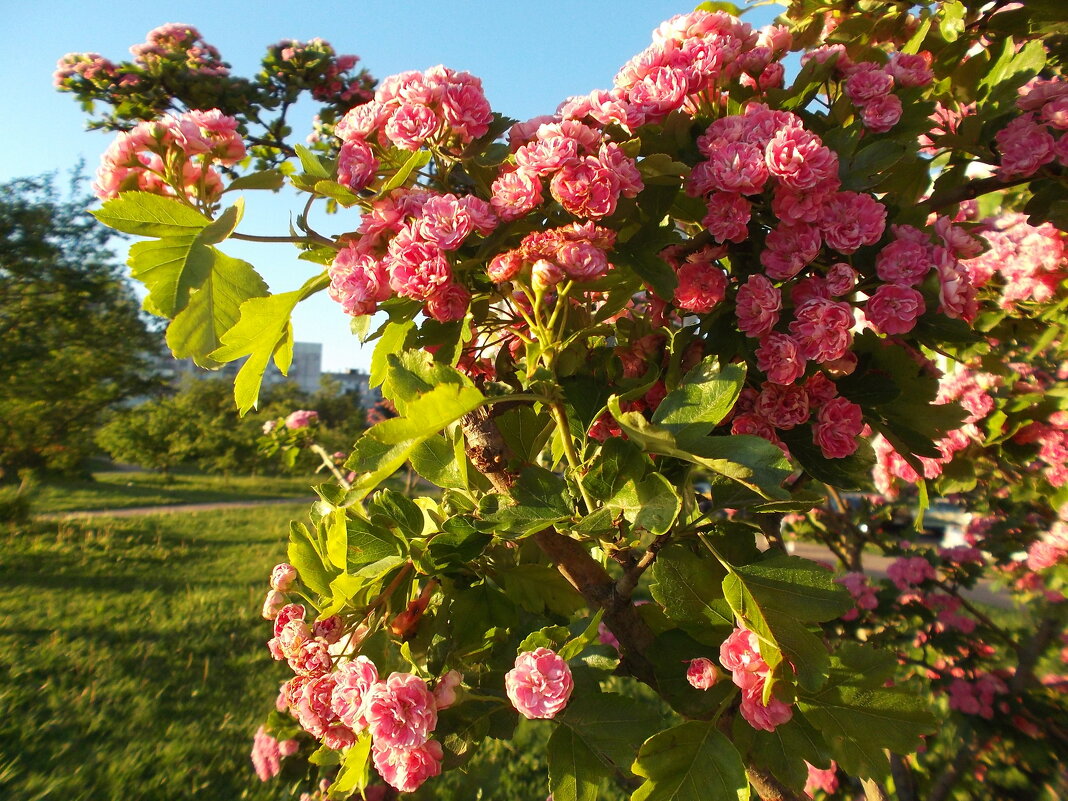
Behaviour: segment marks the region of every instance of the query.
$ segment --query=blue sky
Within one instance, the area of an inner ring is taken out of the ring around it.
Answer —
[[[71,96],[54,92],[50,79],[57,59],[68,52],[95,51],[115,61],[127,58],[129,46],[142,41],[149,30],[168,21],[194,24],[240,75],[254,74],[266,45],[284,38],[305,40],[322,36],[341,53],[355,53],[377,79],[408,69],[423,69],[440,63],[479,75],[494,110],[519,119],[552,112],[563,98],[609,85],[617,68],[649,43],[651,31],[662,21],[693,6],[667,0],[617,0],[613,2],[430,2],[426,0],[367,0],[256,3],[240,0],[223,3],[192,0],[179,4],[117,0],[107,2],[59,0],[44,5],[0,1],[7,30],[18,45],[0,64],[0,83],[4,88],[6,119],[0,129],[0,181],[55,170],[67,171],[81,159],[94,171],[109,135],[84,130],[85,117]],[[304,303],[294,318],[297,340],[324,343],[324,370],[340,370],[368,365],[369,349],[361,350],[338,306],[323,295]],[[295,288],[308,276],[308,264],[295,261],[295,251],[287,247],[226,243],[224,249],[255,264],[275,292]],[[243,231],[266,234],[286,231],[291,208],[283,199],[250,192]],[[323,223],[328,234],[350,230],[357,224],[351,211]],[[781,8],[764,6],[746,16],[752,25],[766,24]],[[305,120],[294,116],[294,131],[302,133]]]

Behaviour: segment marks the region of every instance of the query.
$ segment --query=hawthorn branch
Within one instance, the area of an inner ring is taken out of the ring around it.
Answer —
[[[1037,177],[1033,175],[1007,180],[994,176],[975,180],[937,192],[924,201],[918,204],[919,208],[931,212],[938,211],[950,206],[956,205],[963,201],[973,199],[985,194],[1031,182]]]

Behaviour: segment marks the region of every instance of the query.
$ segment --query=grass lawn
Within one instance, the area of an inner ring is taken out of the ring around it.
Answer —
[[[125,508],[162,505],[289,498],[310,500],[314,495],[309,486],[328,480],[319,476],[272,477],[268,476],[218,476],[187,474],[173,475],[168,479],[159,474],[143,472],[101,472],[94,474],[93,480],[54,480],[43,484],[33,502],[35,511],[39,513]]]
[[[304,504],[170,516],[36,524],[0,534],[0,782],[4,798],[24,800],[117,801],[197,799],[277,799],[293,797],[277,782],[259,785],[248,758],[253,731],[272,706],[278,683],[288,672],[267,654],[268,624],[258,617],[271,566],[284,559],[287,522],[306,513]]]

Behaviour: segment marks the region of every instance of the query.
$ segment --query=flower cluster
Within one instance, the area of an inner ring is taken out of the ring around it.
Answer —
[[[205,41],[197,29],[190,25],[179,23],[167,23],[149,32],[144,43],[132,46],[130,50],[136,63],[147,68],[151,68],[163,60],[183,60],[188,69],[205,76],[225,76],[229,74],[229,66],[223,62],[217,49]]]
[[[372,760],[381,777],[390,785],[403,792],[412,792],[428,779],[439,774],[443,753],[440,743],[430,738],[438,722],[438,711],[455,703],[461,676],[453,671],[440,678],[432,689],[424,679],[409,673],[393,673],[382,679],[375,664],[365,656],[343,659],[335,657],[330,648],[345,636],[341,619],[335,615],[308,624],[303,604],[279,605],[297,577],[293,567],[285,563],[275,566],[263,615],[274,622],[274,635],[267,645],[274,659],[286,659],[295,675],[283,684],[278,698],[278,710],[291,712],[306,732],[332,750],[349,748],[361,732],[368,731],[372,738]],[[270,761],[271,750],[259,733],[253,758],[277,769],[277,759]]]
[[[528,719],[552,719],[564,709],[574,688],[570,668],[560,656],[548,648],[539,647],[534,650],[520,653],[517,657],[514,668],[505,675],[505,687],[507,695],[513,706]]]
[[[1013,120],[994,136],[1001,157],[997,173],[1003,178],[1026,177],[1033,175],[1043,166],[1054,161],[1068,167],[1068,140],[1063,133],[1068,127],[1068,82],[1058,77],[1048,80],[1035,79],[1022,89],[1016,105],[1025,113]]]
[[[295,754],[299,749],[299,745],[296,740],[290,739],[279,741],[268,733],[262,725],[254,735],[251,757],[256,774],[261,781],[266,781],[278,775],[281,769],[281,759]]]
[[[314,98],[322,102],[350,107],[370,101],[373,95],[373,78],[365,71],[353,72],[359,60],[358,56],[350,54],[338,55],[330,44],[322,39],[317,38],[306,42],[283,40],[268,47],[263,62],[263,77],[268,80],[294,85],[298,88],[309,88]]]
[[[335,128],[335,133],[343,142],[342,149],[349,148],[348,160],[359,165],[344,184],[355,190],[363,189],[362,177],[370,172],[371,143],[388,150],[391,146],[412,152],[426,146],[445,151],[456,151],[488,132],[492,114],[480,80],[466,72],[452,70],[440,65],[424,72],[410,71],[388,77],[379,86],[370,102],[357,106],[347,113]]]
[[[93,188],[100,199],[109,199],[124,191],[137,190],[167,195],[181,195],[193,203],[213,203],[223,191],[221,176],[211,164],[233,165],[245,157],[246,152],[236,119],[225,115],[215,108],[207,111],[192,111],[177,115],[167,115],[158,121],[140,123],[128,132],[120,132],[104,154]]]
[[[731,672],[733,681],[742,691],[740,711],[744,719],[754,728],[766,731],[772,731],[792,718],[793,708],[773,694],[764,702],[765,685],[772,671],[761,655],[759,641],[754,633],[739,626],[720,647],[720,664]]]
[[[1009,310],[1017,303],[1045,303],[1051,299],[1068,272],[1066,268],[1065,235],[1048,222],[1036,227],[1028,224],[1026,214],[1003,214],[983,221],[975,232],[990,246],[985,252],[963,262],[975,287],[983,287],[995,280],[1000,293],[999,304]]]

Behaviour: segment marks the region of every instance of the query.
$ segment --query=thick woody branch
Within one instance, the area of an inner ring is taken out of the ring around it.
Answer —
[[[929,212],[939,211],[945,208],[956,205],[964,201],[974,199],[988,193],[1027,183],[1033,180],[1037,177],[1033,175],[1007,180],[994,176],[974,180],[936,193],[919,204],[919,207]]]
[[[759,796],[764,801],[808,801],[805,797],[794,792],[781,783],[768,771],[750,764],[746,768],[746,773],[750,783]]]

